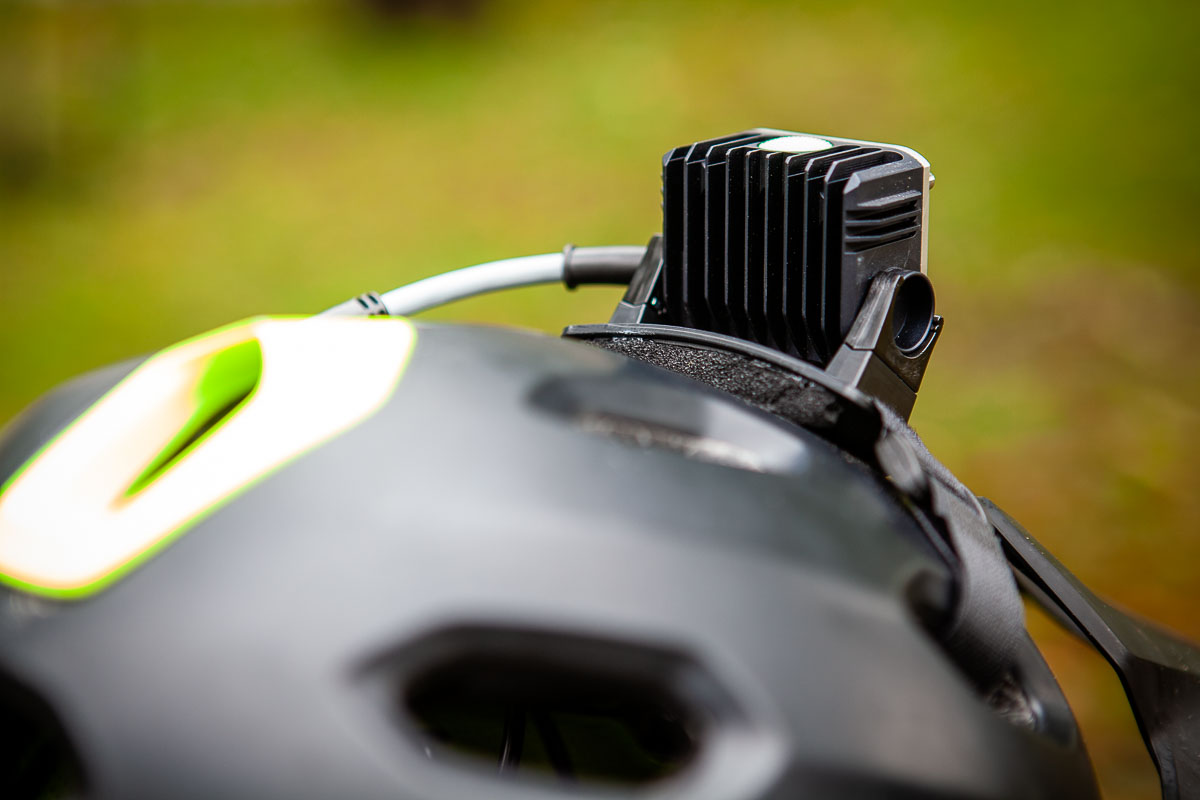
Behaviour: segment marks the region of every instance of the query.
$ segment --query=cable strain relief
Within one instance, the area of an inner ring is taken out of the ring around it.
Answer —
[[[375,292],[367,292],[328,309],[320,315],[335,316],[389,316],[388,310],[379,294]]]
[[[568,290],[574,290],[580,285],[580,281],[573,268],[572,259],[576,249],[573,244],[569,243],[563,247],[563,283]]]

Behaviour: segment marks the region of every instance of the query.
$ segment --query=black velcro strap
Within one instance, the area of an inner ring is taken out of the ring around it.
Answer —
[[[947,541],[960,561],[956,612],[945,634],[945,644],[981,686],[989,686],[1009,673],[1015,661],[1016,647],[1025,635],[1024,609],[1013,574],[991,524],[975,496],[943,465],[932,455],[916,433],[903,419],[881,403],[876,404],[884,423],[875,449],[880,462],[899,488],[925,506],[942,525]]]

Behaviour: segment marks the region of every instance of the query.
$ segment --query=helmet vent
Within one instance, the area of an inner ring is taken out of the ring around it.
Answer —
[[[720,394],[695,390],[697,388],[627,364],[627,368],[614,375],[557,377],[537,385],[530,398],[534,405],[567,421],[580,431],[638,448],[665,451],[696,461],[753,472],[795,474],[808,468],[809,457],[806,445],[778,422]]]
[[[84,787],[83,772],[78,758],[56,718],[42,701],[9,681],[4,681],[0,686],[0,796],[9,800],[40,800],[44,798],[63,798],[82,796]]]
[[[696,760],[705,729],[705,716],[672,687],[685,683],[696,667],[660,653],[640,650],[624,644],[588,642],[581,650],[575,637],[567,637],[566,647],[545,642],[526,650],[547,635],[512,632],[511,648],[474,647],[446,655],[419,672],[403,692],[401,704],[425,756],[448,765],[475,766],[495,773],[501,779],[557,781],[578,785],[634,786],[656,782],[681,772]],[[582,651],[596,649],[589,657]]]
[[[246,402],[259,384],[262,367],[261,349],[257,340],[252,339],[221,350],[210,358],[196,382],[191,400],[192,411],[173,437],[135,479],[126,492],[131,496],[142,490],[178,461]]]
[[[576,421],[581,430],[615,439],[637,447],[655,448],[674,452],[691,459],[744,470],[759,472],[765,471],[762,461],[754,451],[720,439],[702,436],[641,420],[614,415],[595,413],[580,414]]]

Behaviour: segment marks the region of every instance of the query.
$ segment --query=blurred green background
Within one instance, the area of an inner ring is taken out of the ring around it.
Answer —
[[[934,450],[975,489],[999,501],[1100,593],[1200,639],[1200,412],[1200,261],[1196,218],[1200,211],[1198,3],[734,3],[376,2],[0,3],[0,422],[72,374],[259,312],[313,312],[367,289],[382,290],[456,266],[576,244],[640,243],[659,228],[659,157],[671,146],[758,125],[910,144],[935,167],[930,266],[947,323],[913,420]],[[1154,797],[1157,783],[1117,684],[1097,658],[1036,615],[1031,622],[1076,708],[1109,798]],[[606,319],[618,292],[535,289],[461,303],[427,316],[522,325],[556,333],[565,323]]]

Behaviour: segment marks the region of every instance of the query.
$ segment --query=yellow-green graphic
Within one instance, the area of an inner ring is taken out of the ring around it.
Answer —
[[[52,597],[79,597],[103,588],[242,490],[299,455],[366,419],[387,400],[401,377],[415,344],[416,332],[405,319],[317,318],[253,318],[186,341],[151,357],[38,452],[0,490],[0,581]]]

